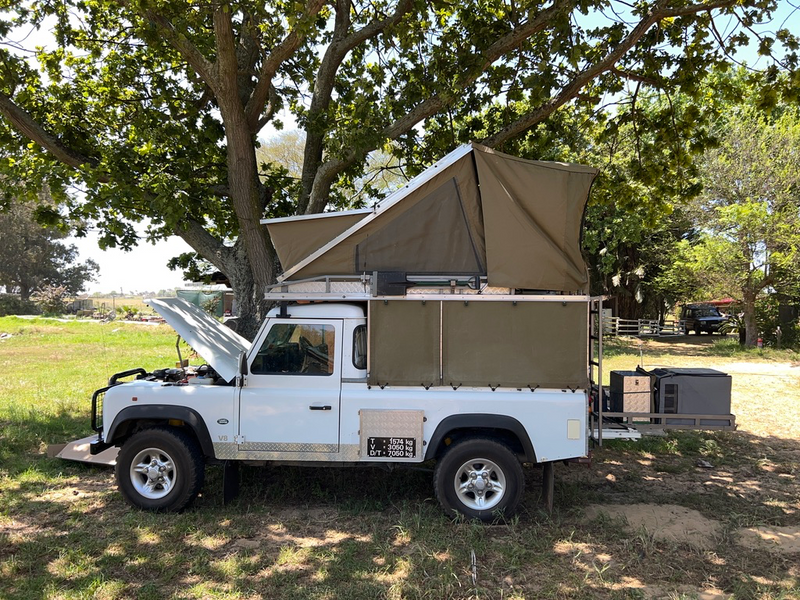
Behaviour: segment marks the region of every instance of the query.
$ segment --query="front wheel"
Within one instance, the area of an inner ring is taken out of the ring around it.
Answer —
[[[118,486],[126,502],[135,507],[156,512],[173,512],[180,511],[193,501],[199,492],[204,480],[204,458],[195,441],[183,431],[170,428],[151,428],[136,433],[124,443],[118,455],[115,469]]]
[[[437,463],[434,476],[434,486],[437,498],[447,513],[461,513],[466,517],[488,522],[494,520],[498,515],[511,516],[517,509],[521,500],[524,486],[524,476],[520,462],[507,446],[489,439],[473,438],[454,444]]]

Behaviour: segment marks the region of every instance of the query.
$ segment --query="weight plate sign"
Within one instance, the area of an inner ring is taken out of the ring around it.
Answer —
[[[416,440],[412,437],[369,437],[367,441],[367,456],[377,458],[411,459],[416,457]]]

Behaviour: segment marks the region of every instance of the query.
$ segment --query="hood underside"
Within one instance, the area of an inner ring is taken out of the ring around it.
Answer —
[[[158,312],[193,349],[226,381],[230,381],[237,376],[239,355],[250,347],[249,341],[218,321],[199,307],[181,298],[174,298],[149,299],[144,302]]]

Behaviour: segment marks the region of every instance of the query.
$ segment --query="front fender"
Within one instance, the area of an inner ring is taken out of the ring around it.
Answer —
[[[129,425],[137,421],[150,421],[167,422],[171,420],[178,420],[184,422],[188,428],[192,430],[200,445],[205,456],[214,456],[213,445],[209,431],[205,422],[198,412],[188,407],[169,405],[154,405],[131,406],[124,408],[115,417],[104,438],[106,444],[114,445],[115,441],[122,438],[127,432]]]

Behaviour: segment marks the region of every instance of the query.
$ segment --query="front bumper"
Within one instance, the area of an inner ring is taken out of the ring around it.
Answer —
[[[102,437],[102,433],[98,433],[98,438],[90,442],[89,447],[90,454],[94,456],[98,455],[108,449],[112,447],[112,444],[109,444],[103,441]]]

